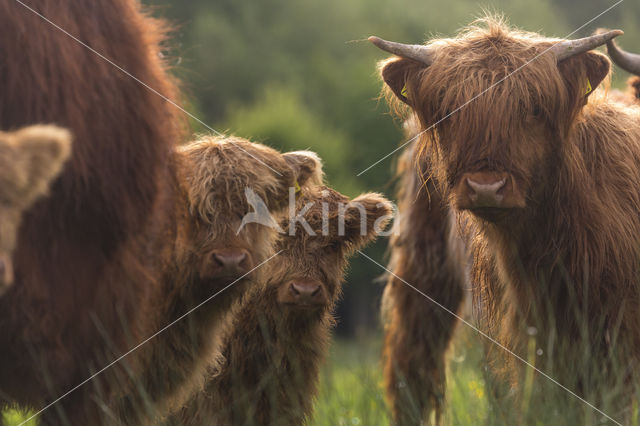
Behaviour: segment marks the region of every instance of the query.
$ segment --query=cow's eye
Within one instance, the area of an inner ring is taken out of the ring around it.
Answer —
[[[341,250],[343,243],[344,242],[338,241],[330,241],[325,247],[324,249],[327,251],[334,252]]]
[[[536,118],[542,118],[543,115],[543,111],[541,107],[539,106],[534,106],[532,113],[533,117]]]

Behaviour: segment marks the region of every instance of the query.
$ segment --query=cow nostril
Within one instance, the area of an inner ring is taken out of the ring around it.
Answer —
[[[289,288],[290,292],[295,296],[299,296],[300,294],[300,293],[297,289],[295,284],[292,283]]]
[[[506,178],[501,179],[501,180],[489,183],[483,183],[477,182],[467,177],[467,183],[472,192],[469,195],[474,204],[476,202],[492,204],[502,201],[503,195],[499,193],[506,185]]]
[[[214,254],[215,259],[221,266],[226,267],[239,267],[247,258],[246,252],[242,251],[232,251],[227,252],[219,252]]]
[[[505,186],[506,182],[506,177],[500,180],[492,183],[481,183],[474,181],[470,178],[467,178],[467,182],[470,187],[476,192],[487,192],[496,193]]]
[[[321,291],[321,287],[319,284],[310,282],[300,281],[302,282],[295,282],[291,283],[291,290],[294,295],[306,299],[310,299],[315,297],[319,295]]]

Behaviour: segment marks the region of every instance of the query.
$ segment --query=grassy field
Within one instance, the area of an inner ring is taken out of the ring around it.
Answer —
[[[358,426],[390,425],[390,414],[384,398],[380,359],[382,339],[380,335],[349,339],[335,339],[331,347],[330,357],[321,370],[319,393],[316,400],[313,418],[309,425],[316,426]],[[482,372],[484,367],[482,358],[483,340],[474,331],[462,326],[458,331],[450,354],[445,421],[446,425],[507,425],[511,423],[504,419],[501,412],[493,412],[488,399]],[[553,398],[543,405],[524,407],[528,412],[523,423],[528,425],[603,424],[612,424],[585,404],[561,389],[554,389]],[[25,417],[20,413],[12,411],[4,414],[5,425],[18,425]],[[636,403],[627,423],[633,426],[640,425],[638,407]],[[569,413],[575,413],[580,422],[567,423],[567,419],[572,419],[574,415]],[[36,426],[33,421],[27,425]]]
[[[380,360],[382,336],[368,336],[363,338],[345,339],[336,339],[331,346],[330,358],[321,371],[319,394],[315,406],[314,415],[311,426],[355,426],[360,425],[367,426],[390,425],[389,413],[384,397]],[[451,419],[451,424],[464,425],[483,423],[487,415],[487,405],[482,378],[479,374],[479,351],[470,341],[474,337],[462,332],[452,353],[451,371],[449,388],[450,402],[447,416]],[[18,412],[12,411],[4,414],[5,425],[18,425],[25,417]],[[29,422],[29,426],[35,426],[36,422]]]
[[[332,346],[330,360],[322,370],[320,389],[312,422],[313,426],[346,425],[389,425],[390,414],[384,398],[380,360],[381,346],[381,337],[369,337],[350,340],[336,340]],[[461,329],[451,354],[446,423],[454,425],[486,424],[488,416],[488,406],[483,378],[480,373],[481,349],[480,343],[472,333]]]
[[[342,425],[389,425],[390,414],[384,400],[380,360],[381,344],[380,336],[352,340],[336,340],[332,347],[330,360],[322,370],[320,392],[316,403],[314,418],[311,424],[315,426]],[[448,425],[476,425],[499,426],[513,424],[514,418],[511,404],[490,405],[482,372],[485,367],[483,360],[484,339],[471,329],[461,326],[458,330],[449,357],[447,395],[444,423]],[[584,402],[539,375],[536,380],[545,387],[548,398],[542,403],[525,403],[515,416],[524,425],[587,425],[614,424]],[[610,406],[599,406],[607,413],[631,426],[640,426],[638,405],[635,404],[630,415],[612,412]],[[527,368],[525,389],[537,373]],[[534,365],[536,355],[534,350],[528,361]]]

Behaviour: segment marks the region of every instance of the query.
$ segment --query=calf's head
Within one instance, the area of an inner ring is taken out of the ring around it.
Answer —
[[[282,154],[266,146],[233,137],[223,138],[210,137],[188,144],[178,150],[178,162],[188,206],[188,217],[185,221],[190,224],[180,239],[184,241],[192,258],[188,263],[192,265],[199,280],[224,285],[249,276],[251,271],[273,253],[280,218],[286,211],[291,193],[320,184],[322,180],[322,164],[314,153],[303,151]]]
[[[71,137],[68,131],[54,126],[29,126],[16,132],[0,132],[0,295],[13,283],[12,254],[15,248],[19,228],[24,212],[40,197],[46,195],[51,182],[58,176],[71,152]]]
[[[497,221],[525,208],[528,203],[544,197],[548,182],[553,179],[556,161],[565,147],[563,143],[590,95],[609,73],[610,64],[605,55],[591,51],[622,32],[614,31],[579,40],[563,41],[511,29],[498,20],[487,18],[480,24],[471,27],[454,38],[435,40],[426,45],[406,45],[385,41],[375,37],[369,38],[375,45],[398,56],[381,63],[380,70],[387,87],[386,94],[397,111],[409,110],[420,122],[422,154],[430,157],[436,183],[455,208],[470,211],[476,216],[491,221]]]
[[[277,247],[282,252],[271,263],[267,270],[269,291],[275,292],[277,301],[283,309],[304,310],[310,313],[325,311],[333,306],[341,291],[341,284],[348,257],[374,239],[378,233],[384,230],[392,215],[392,204],[379,194],[372,193],[364,194],[352,200],[331,189],[324,187],[299,197],[297,204],[297,217],[282,224],[286,231],[279,241]]]

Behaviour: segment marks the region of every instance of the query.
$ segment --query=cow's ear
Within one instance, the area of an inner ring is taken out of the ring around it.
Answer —
[[[71,153],[71,135],[69,131],[52,125],[34,125],[20,130],[15,133],[16,148],[20,153],[27,177],[27,188],[30,195],[35,198],[45,193],[51,181],[58,176]]]
[[[316,153],[309,151],[296,151],[283,154],[285,160],[294,172],[296,180],[299,186],[308,186],[321,185],[323,181],[323,172],[322,161]]]
[[[585,53],[572,57],[560,63],[559,67],[572,95],[582,103],[586,103],[587,99],[595,90],[608,76],[611,69],[611,63],[607,56],[601,53],[594,51],[590,51]]]
[[[411,93],[415,86],[415,78],[419,71],[423,70],[426,66],[414,60],[396,57],[382,62],[379,65],[381,76],[383,80],[394,95],[403,102],[410,105]]]
[[[344,218],[344,238],[351,244],[351,248],[355,250],[360,248],[374,239],[379,234],[384,231],[393,216],[393,204],[381,195],[376,193],[368,193],[359,196],[351,201],[346,207]]]

